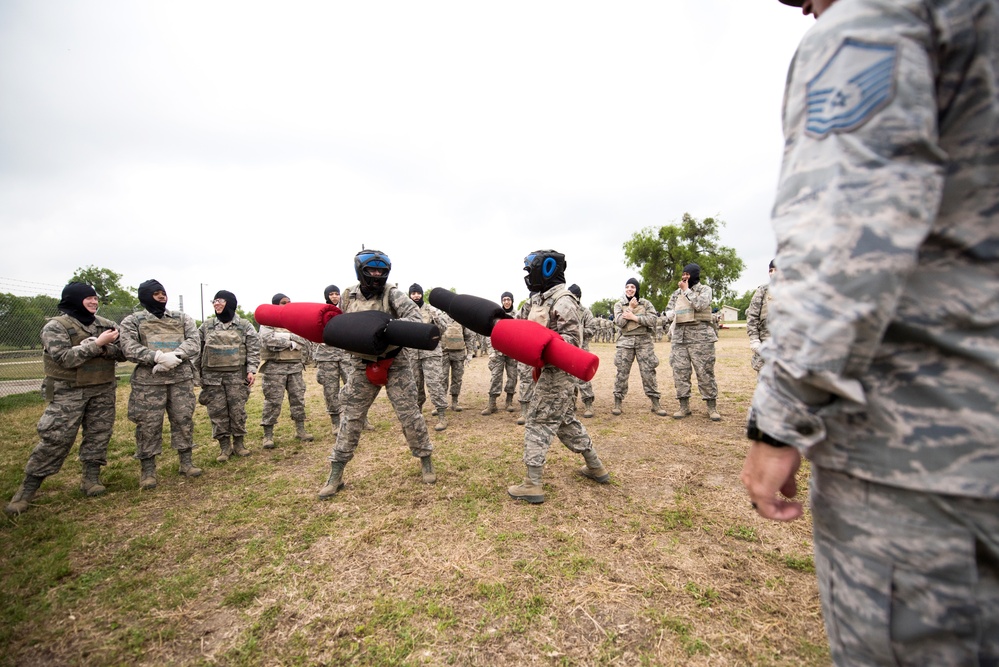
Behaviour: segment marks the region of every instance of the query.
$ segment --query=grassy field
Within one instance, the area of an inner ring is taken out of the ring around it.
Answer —
[[[177,455],[170,449],[161,459],[158,489],[140,493],[132,427],[126,417],[128,386],[120,388],[118,420],[103,480],[109,493],[91,500],[81,496],[75,449],[62,472],[46,480],[28,513],[0,523],[0,665],[829,665],[814,573],[809,518],[789,525],[765,522],[752,511],[737,478],[745,450],[744,417],[755,380],[744,330],[723,331],[716,364],[723,422],[711,423],[699,399],[692,417],[679,421],[652,415],[635,367],[623,416],[612,417],[613,345],[595,345],[602,364],[595,380],[597,417],[584,421],[613,480],[609,485],[595,484],[576,475],[581,459],[555,442],[545,472],[546,503],[535,507],[510,500],[505,487],[522,479],[522,430],[505,411],[483,418],[488,381],[485,358],[474,358],[464,377],[463,407],[443,434],[431,431],[439,482],[424,486],[384,392],[371,409],[375,432],[366,432],[345,474],[346,488],[330,502],[317,501],[333,439],[313,369],[307,372],[311,443],[295,441],[285,403],[275,451],[260,450],[261,389],[255,388],[249,405],[253,456],[218,465],[205,409],[197,407],[195,461],[206,473],[192,481],[177,475]],[[0,400],[0,493],[6,503],[18,486],[43,406],[34,396]],[[675,409],[667,343],[660,343],[659,382],[667,409]]]

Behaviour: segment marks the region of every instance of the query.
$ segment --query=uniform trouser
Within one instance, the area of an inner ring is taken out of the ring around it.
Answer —
[[[107,450],[115,421],[116,382],[82,388],[71,388],[65,383],[56,381],[53,399],[46,408],[37,425],[37,430],[40,440],[33,450],[25,467],[25,474],[43,477],[53,475],[60,470],[72,447],[81,426],[84,431],[79,450],[79,460],[84,463],[95,463],[102,466],[106,464]]]
[[[577,384],[579,393],[584,403],[593,401],[595,397],[591,382],[584,382],[578,379]]]
[[[552,441],[556,435],[566,448],[577,453],[582,453],[592,449],[592,442],[585,428],[575,415],[574,396],[575,378],[547,364],[542,370],[535,388],[527,418],[524,443],[524,463],[528,466],[543,466]]]
[[[347,362],[336,361],[334,362],[317,362],[316,380],[322,386],[327,414],[340,414],[341,381],[345,387],[348,377]]]
[[[245,406],[250,394],[250,388],[244,380],[216,385],[203,385],[197,401],[207,408],[212,427],[212,437],[217,440],[224,437],[245,435],[247,417]],[[245,377],[242,372],[237,372],[241,379]]]
[[[646,335],[633,337],[626,342],[633,345],[621,346],[620,341],[615,354],[615,364],[617,371],[613,394],[616,399],[623,399],[628,391],[628,382],[632,363],[637,360],[643,386],[644,393],[651,399],[660,399],[656,375],[656,369],[660,363],[655,353],[651,336]]]
[[[305,403],[306,388],[302,371],[286,375],[271,373],[264,373],[262,385],[264,398],[261,426],[275,425],[280,415],[285,391],[287,391],[291,415],[294,422],[301,422],[306,420]]]
[[[385,387],[389,400],[400,422],[405,438],[413,456],[422,458],[431,454],[433,449],[422,413],[417,405],[415,384],[410,363],[405,359],[397,358],[389,368],[387,383]],[[363,361],[357,361],[355,367],[349,378],[342,397],[343,416],[341,420],[334,448],[328,460],[346,462],[352,459],[360,438],[367,412],[382,387],[369,382],[365,373]]]
[[[677,398],[689,398],[691,394],[691,385],[690,381],[692,369],[696,375],[699,392],[703,399],[710,400],[717,398],[717,386],[714,373],[715,357],[715,342],[678,344],[674,342],[671,347],[670,358]]]
[[[918,492],[864,481],[840,472],[813,466],[811,490],[816,567],[825,623],[834,661],[839,665],[999,665],[999,500],[977,499]]]
[[[457,352],[453,353],[445,351],[443,355],[443,377],[442,382],[446,388],[449,386],[450,395],[454,398],[459,396],[461,389],[465,364],[465,352]]]
[[[533,378],[533,368],[526,364],[518,362],[519,392],[519,401],[522,403],[530,403],[533,398],[535,386]]]
[[[193,417],[196,405],[192,379],[179,382],[165,385],[150,385],[132,384],[128,407],[128,418],[136,424],[136,459],[145,459],[162,454],[163,420],[165,412],[169,420],[171,447],[177,451],[193,448]]]
[[[443,367],[441,357],[435,356],[417,357],[415,352],[411,362],[412,370],[417,391],[417,400],[418,406],[421,410],[429,393],[431,403],[438,409],[447,407],[447,395],[444,383]]]
[[[518,372],[517,369],[518,364],[516,360],[506,355],[497,352],[489,359],[488,366],[491,375],[490,384],[489,395],[493,397],[498,397],[501,393],[501,389],[510,395],[515,392]],[[506,374],[506,381],[504,387],[503,380],[504,370]]]

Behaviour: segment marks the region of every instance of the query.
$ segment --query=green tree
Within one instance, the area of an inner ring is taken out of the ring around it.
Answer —
[[[746,291],[743,295],[727,304],[739,310],[739,320],[746,320],[746,312],[756,291],[754,288]]]
[[[727,223],[716,217],[706,217],[700,221],[685,212],[681,221],[657,229],[649,227],[637,232],[623,244],[626,264],[639,269],[642,283],[642,295],[650,300],[660,310],[665,307],[681,276],[683,266],[693,262],[701,266],[701,280],[712,288],[714,305],[720,305],[736,296],[728,287],[744,272],[745,264],[733,248],[719,245],[719,229]]]
[[[8,293],[0,294],[0,346],[17,349],[28,348],[35,348],[40,346],[39,332],[48,318],[58,314],[57,307],[59,300],[49,296],[41,295],[30,297],[19,297]]]
[[[134,288],[121,286],[122,275],[109,269],[97,267],[91,265],[84,268],[78,268],[70,279],[70,282],[83,282],[93,286],[103,306],[113,306],[115,310],[134,309],[139,303],[137,297],[133,296]]]
[[[613,316],[614,303],[618,300],[611,298],[596,301],[590,308],[591,313],[595,316],[599,317],[608,316]]]
[[[241,306],[237,306],[236,310],[236,314],[241,318],[251,323],[255,327],[253,328],[259,329],[259,326],[255,319],[253,312],[247,312],[243,310]]]

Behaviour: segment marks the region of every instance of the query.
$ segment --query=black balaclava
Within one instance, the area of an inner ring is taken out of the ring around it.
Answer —
[[[90,285],[80,282],[71,282],[64,287],[58,307],[59,311],[74,318],[86,326],[91,325],[95,320],[95,315],[89,312],[83,305],[83,300],[88,297],[97,296],[95,289]]]
[[[576,296],[577,300],[581,300],[581,290],[577,284],[573,284],[568,287],[568,290]]]
[[[215,294],[214,299],[224,299],[226,303],[222,311],[216,315],[219,321],[226,323],[231,322],[236,313],[237,303],[237,299],[233,293],[225,290],[220,290]]]
[[[700,277],[700,267],[695,263],[691,263],[683,267],[683,273],[688,273],[690,277],[688,281],[688,286],[692,287],[700,282],[699,275]]]
[[[156,301],[153,297],[153,293],[157,291],[167,292],[160,282],[154,279],[150,279],[140,284],[137,291],[140,303],[152,314],[158,318],[162,318],[166,310],[166,304]]]
[[[341,294],[339,287],[333,284],[332,284],[325,287],[324,294],[325,302],[332,305],[332,302],[330,300],[329,295],[331,292],[335,292]]]
[[[633,284],[636,289],[634,297],[636,300],[641,298],[640,293],[640,284],[638,280],[634,278],[629,278],[626,282],[626,284]]]
[[[281,293],[276,293],[272,298],[272,305],[280,305],[280,301],[285,298],[289,298],[285,294]]]
[[[424,300],[423,296],[424,292],[423,287],[416,283],[413,283],[409,288],[408,294],[410,295],[415,292],[421,293],[421,297],[417,300],[414,300],[414,303],[420,308],[422,308],[424,304]]]
[[[509,309],[503,308],[504,312],[509,314],[513,313],[514,309],[514,298],[512,292],[503,292],[501,296],[501,309],[502,307],[502,299],[505,297],[509,297],[511,301],[511,305]]]
[[[775,259],[772,259],[769,264],[768,269],[768,270],[777,268],[776,267],[775,264]]]

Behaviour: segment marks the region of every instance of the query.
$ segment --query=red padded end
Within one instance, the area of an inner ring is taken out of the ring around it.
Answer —
[[[496,322],[491,335],[491,343],[496,350],[521,362],[534,367],[541,367],[545,363],[542,356],[545,347],[557,334],[535,322],[527,320],[502,319]]]
[[[545,348],[542,355],[544,361],[588,383],[594,376],[599,366],[599,357],[587,351],[565,342],[561,337],[556,335]]]
[[[330,304],[308,303],[296,303],[292,302],[281,306],[267,304],[259,305],[253,314],[258,324],[286,329],[313,342],[322,343],[323,339],[322,335],[326,323],[331,319],[342,312],[339,307]]]

